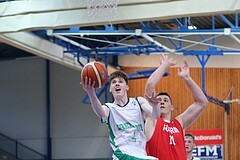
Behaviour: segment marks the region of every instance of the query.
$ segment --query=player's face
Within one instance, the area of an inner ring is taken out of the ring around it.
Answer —
[[[169,97],[165,95],[161,95],[157,97],[159,107],[161,108],[161,112],[166,114],[170,113],[173,109],[171,102]]]
[[[117,78],[112,79],[110,83],[110,91],[113,95],[114,97],[117,96],[123,96],[125,95],[127,90],[129,89],[128,85],[127,85],[125,80],[124,79],[120,77],[115,77]]]
[[[194,142],[192,137],[188,136],[185,136],[184,140],[185,138],[185,143],[186,151],[187,153],[192,152],[192,151],[195,146]]]

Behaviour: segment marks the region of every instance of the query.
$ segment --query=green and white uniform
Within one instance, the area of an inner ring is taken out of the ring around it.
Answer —
[[[137,98],[129,98],[127,104],[123,106],[120,106],[114,103],[107,103],[105,104],[110,110],[109,116],[107,121],[104,121],[108,124],[109,132],[109,136],[110,144],[113,150],[113,159],[116,160],[134,160],[153,159],[153,157],[147,156],[146,155],[145,147],[146,143],[146,138],[144,132],[144,120],[139,102],[138,102]]]

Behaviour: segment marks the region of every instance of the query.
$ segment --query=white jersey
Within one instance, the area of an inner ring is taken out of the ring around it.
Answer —
[[[113,158],[117,159],[118,158],[114,158],[117,154],[127,154],[133,156],[142,157],[146,156],[145,146],[146,144],[146,138],[144,132],[144,120],[139,102],[138,102],[137,98],[129,98],[129,99],[126,105],[122,106],[112,103],[108,103],[104,104],[110,109],[110,111],[107,123],[108,123],[110,144],[114,152]]]

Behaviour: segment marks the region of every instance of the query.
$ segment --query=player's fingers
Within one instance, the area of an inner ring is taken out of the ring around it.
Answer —
[[[95,85],[95,81],[93,81],[91,86],[94,87]]]

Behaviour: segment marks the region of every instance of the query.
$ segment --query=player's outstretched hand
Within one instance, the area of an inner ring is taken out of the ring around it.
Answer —
[[[157,96],[155,92],[152,92],[151,96],[149,96],[145,95],[146,100],[153,106],[155,106],[159,103],[158,102]]]
[[[162,54],[161,59],[161,64],[167,64],[168,66],[172,66],[176,65],[176,60],[175,60],[172,58],[168,58],[168,56],[164,54]]]
[[[94,89],[95,81],[92,82],[91,78],[89,78],[86,76],[85,78],[81,80],[80,84],[81,84],[83,89],[88,93],[91,92],[95,92],[95,87]]]
[[[180,68],[178,68],[178,74],[180,77],[184,79],[189,77],[190,75],[190,71],[188,63],[186,59],[184,58]]]

